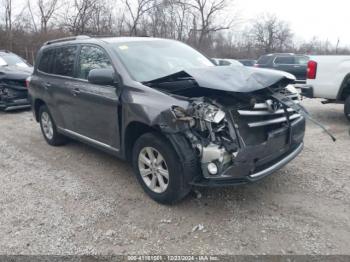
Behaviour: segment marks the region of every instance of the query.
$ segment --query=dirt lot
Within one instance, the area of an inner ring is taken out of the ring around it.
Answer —
[[[328,127],[339,140],[335,143],[319,128],[310,123],[307,130],[305,150],[297,159],[277,173],[256,184],[233,188],[201,189],[202,198],[196,198],[194,193],[180,204],[172,207],[161,206],[154,202],[143,193],[128,164],[80,143],[73,142],[63,147],[56,148],[48,146],[43,139],[38,126],[29,111],[0,114],[0,253],[41,254],[227,254],[350,254],[350,149],[349,124],[345,119],[341,105],[321,105],[319,101],[308,100],[303,102],[314,116]],[[205,227],[192,233],[194,227],[199,224]]]

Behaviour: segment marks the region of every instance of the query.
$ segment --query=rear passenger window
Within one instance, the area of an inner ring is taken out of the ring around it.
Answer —
[[[301,65],[307,65],[307,64],[309,60],[309,58],[304,56],[298,56],[300,57],[295,57],[296,63],[296,64]]]
[[[61,47],[56,49],[54,63],[54,68],[53,73],[59,75],[73,77],[74,75],[74,67],[75,59],[77,52],[77,46],[67,46],[65,47]]]
[[[289,56],[285,57],[276,57],[275,61],[273,62],[276,64],[282,64],[284,65],[295,64],[295,60],[293,56]]]
[[[52,66],[51,59],[54,52],[53,48],[48,50],[44,50],[39,63],[38,68],[41,72],[50,73],[51,73]]]
[[[78,67],[78,78],[83,79],[87,79],[88,77],[89,72],[94,69],[99,69],[112,68],[112,66],[109,59],[105,53],[101,48],[94,46],[83,46],[80,53]]]

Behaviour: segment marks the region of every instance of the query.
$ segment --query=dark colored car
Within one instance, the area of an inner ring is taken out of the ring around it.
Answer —
[[[298,83],[302,84],[306,83],[307,68],[307,64],[309,60],[308,56],[302,55],[291,54],[285,53],[279,54],[269,54],[261,56],[258,60],[255,66],[261,68],[267,68],[284,71],[293,74],[296,78]]]
[[[253,67],[257,62],[257,60],[249,59],[238,59],[239,62],[245,66],[248,66]]]
[[[68,137],[84,142],[131,162],[138,180],[147,194],[158,202],[169,204],[181,199],[191,190],[192,186],[211,186],[234,185],[258,181],[284,166],[302,151],[305,126],[305,118],[298,113],[297,96],[285,88],[296,79],[292,75],[278,71],[245,67],[215,66],[209,59],[190,47],[177,41],[151,38],[92,38],[80,36],[48,42],[40,49],[29,89],[35,119],[40,123],[43,136],[50,145],[56,146],[64,144]]]
[[[7,111],[16,109],[29,108],[30,104],[28,98],[28,90],[26,86],[26,79],[32,74],[33,68],[25,60],[11,52],[4,50],[0,50],[0,109]]]

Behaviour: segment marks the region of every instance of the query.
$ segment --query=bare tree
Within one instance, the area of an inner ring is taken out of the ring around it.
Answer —
[[[31,18],[32,24],[34,28],[34,31],[37,32],[38,32],[38,31],[34,15],[32,9],[31,5],[30,0],[28,0],[27,3],[28,10]]]
[[[2,0],[4,1],[5,21],[5,31],[6,31],[9,48],[12,49],[13,42],[12,25],[12,0]]]
[[[140,21],[143,17],[148,12],[154,7],[154,0],[140,0],[134,1],[136,5],[137,6],[133,5],[133,2],[129,0],[125,0],[125,2],[126,8],[130,16],[130,18],[127,22],[129,29],[130,36],[131,35],[137,35],[137,31],[138,27]]]
[[[96,2],[94,6],[94,11],[92,14],[90,24],[90,29],[91,33],[98,35],[108,35],[112,34],[112,29],[113,23],[112,14],[109,7],[105,2],[106,1],[99,1],[101,2]]]
[[[5,20],[5,28],[7,32],[10,32],[12,29],[12,0],[3,0],[4,2]]]
[[[181,41],[185,40],[186,29],[188,32],[189,30],[189,23],[190,7],[185,3],[181,1],[177,0],[171,0],[170,2],[172,6],[172,11],[174,14],[174,18],[175,28],[177,36],[176,39]]]
[[[37,3],[40,13],[40,19],[41,31],[45,33],[47,32],[47,28],[49,20],[51,19],[53,15],[56,10],[57,4],[57,0],[38,0]]]
[[[232,22],[238,21],[229,13],[230,21],[225,21],[224,14],[228,12],[229,4],[234,0],[27,0],[26,8],[21,11],[16,4],[23,0],[0,0],[1,4],[0,14],[1,18],[0,23],[0,47],[5,47],[33,61],[36,53],[43,42],[53,39],[78,34],[103,35],[141,35],[145,34],[165,38],[177,39],[198,48],[207,55],[211,57],[234,58],[256,58],[262,54],[272,52],[289,52],[319,54],[350,54],[350,49],[333,43],[315,38],[310,41],[296,43],[289,25],[274,15],[263,15],[256,20],[246,24],[242,31],[232,27]]]
[[[199,35],[197,43],[197,48],[202,48],[204,40],[209,37],[210,33],[216,32],[230,28],[232,21],[228,22],[228,24],[224,25],[217,23],[216,19],[218,14],[220,14],[227,6],[227,0],[191,0],[189,1],[182,1],[191,7],[194,17],[195,18],[199,17],[198,22],[196,21],[192,24],[194,24],[193,30],[199,32]],[[196,27],[199,25],[199,28]]]
[[[274,52],[275,51],[282,52],[291,43],[293,35],[291,31],[290,27],[287,23],[283,21],[278,19],[277,16],[269,14],[265,14],[256,19],[253,24],[252,35],[254,36],[257,46],[261,49],[266,53]]]
[[[120,36],[125,35],[125,30],[124,26],[125,22],[125,15],[123,12],[122,16],[116,18],[115,25],[117,33]]]
[[[76,34],[82,34],[86,33],[88,25],[88,23],[91,18],[93,11],[94,13],[95,2],[97,1],[91,0],[74,0],[74,3],[72,7],[70,6],[67,7],[66,16],[66,20],[65,25],[71,33]],[[74,9],[71,13],[70,9]]]

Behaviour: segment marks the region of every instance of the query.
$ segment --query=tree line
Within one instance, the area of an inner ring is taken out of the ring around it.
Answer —
[[[307,54],[350,54],[350,50],[346,48],[339,48],[338,44],[333,46],[329,41],[321,41],[315,38],[307,42],[298,43],[295,38],[290,25],[273,14],[263,14],[248,22],[241,22],[239,16],[234,9],[234,0],[0,0],[0,49],[8,49],[26,58],[29,62],[33,62],[37,51],[44,42],[55,38],[78,35],[115,36],[149,36],[175,39],[186,43],[198,49],[211,57],[240,58],[256,58],[262,54],[274,52],[291,52]]]

